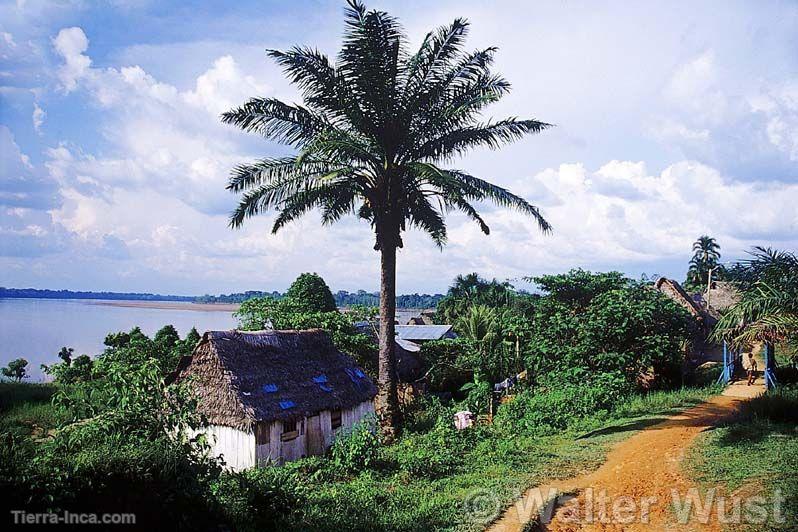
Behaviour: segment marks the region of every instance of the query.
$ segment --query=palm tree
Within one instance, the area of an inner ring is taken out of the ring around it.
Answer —
[[[510,304],[514,295],[511,284],[506,281],[500,282],[495,279],[487,281],[474,272],[464,275],[458,275],[444,298],[438,303],[437,308],[438,317],[448,323],[453,323],[472,306],[479,304],[495,307],[506,306]]]
[[[708,282],[710,270],[718,268],[718,264],[720,257],[720,246],[713,237],[702,235],[693,244],[693,254],[688,271],[687,278],[687,284],[694,289],[702,289]]]
[[[716,241],[716,239],[707,235],[702,235],[693,243],[694,258],[698,258],[702,262],[706,263],[711,262],[717,262],[720,258],[720,246]]]
[[[714,333],[716,340],[724,339],[738,346],[754,342],[774,344],[783,341],[795,341],[798,336],[798,256],[792,253],[757,247],[751,252],[752,258],[741,265],[746,272],[745,281],[739,285],[742,290],[741,299],[726,311],[717,323]]]
[[[537,208],[508,190],[462,171],[441,166],[475,147],[495,148],[550,126],[537,120],[480,121],[480,112],[508,92],[510,84],[490,70],[496,48],[467,53],[462,51],[469,24],[461,18],[426,35],[417,53],[409,54],[404,32],[396,19],[383,11],[368,11],[358,0],[350,0],[345,11],[345,29],[342,48],[334,64],[318,50],[304,47],[268,52],[302,93],[305,105],[291,105],[272,98],[253,98],[240,107],[222,114],[222,121],[296,148],[298,155],[264,159],[234,168],[227,189],[243,195],[231,218],[231,227],[240,227],[244,220],[272,208],[278,211],[271,232],[275,232],[313,209],[320,209],[323,224],[330,224],[351,213],[370,223],[381,260],[379,365],[377,408],[386,438],[394,438],[398,425],[394,341],[396,253],[402,246],[402,232],[412,226],[427,232],[440,248],[447,240],[444,213],[461,210],[488,234],[490,230],[473,203],[487,200],[532,216],[545,233],[550,227]]]

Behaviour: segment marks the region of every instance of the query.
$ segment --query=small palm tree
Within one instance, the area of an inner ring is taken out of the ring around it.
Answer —
[[[703,263],[716,262],[720,259],[720,246],[716,241],[716,239],[707,235],[701,235],[693,245],[694,257],[698,259]]]
[[[490,230],[473,203],[487,200],[534,217],[543,232],[551,229],[536,207],[507,190],[460,170],[441,166],[475,147],[494,148],[550,126],[537,120],[480,121],[480,112],[508,92],[510,84],[490,70],[496,48],[467,53],[462,50],[469,25],[463,18],[426,35],[418,52],[408,53],[406,38],[397,20],[383,11],[368,11],[358,0],[350,0],[345,11],[343,46],[334,64],[316,49],[302,47],[268,52],[303,93],[304,105],[290,105],[271,98],[256,98],[222,115],[222,121],[294,147],[300,152],[294,156],[264,159],[234,168],[227,189],[243,195],[231,218],[231,225],[239,228],[246,219],[273,208],[278,211],[271,231],[275,232],[313,209],[319,209],[325,226],[351,213],[371,224],[381,260],[379,367],[377,408],[387,437],[393,438],[398,420],[394,342],[396,251],[403,246],[402,233],[411,226],[427,232],[440,247],[448,240],[443,214],[458,209],[476,222],[486,235]]]
[[[720,257],[720,246],[713,237],[702,235],[693,244],[693,254],[688,271],[687,278],[687,284],[694,289],[700,289],[706,286],[709,276],[710,271],[720,267],[718,265]]]

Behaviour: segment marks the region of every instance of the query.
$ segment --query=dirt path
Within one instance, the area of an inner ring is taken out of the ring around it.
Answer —
[[[527,530],[543,529],[553,531],[598,530],[721,530],[713,513],[707,518],[693,510],[686,525],[678,522],[674,504],[674,489],[678,495],[677,503],[682,503],[695,487],[680,471],[685,452],[694,439],[702,432],[734,414],[743,401],[765,392],[761,376],[755,386],[746,386],[744,381],[730,385],[722,394],[644,430],[615,446],[608,455],[605,463],[593,473],[537,487],[527,491],[522,499],[505,511],[502,517],[488,529],[492,532],[513,532],[523,530],[532,517],[539,515],[539,508],[543,508],[544,524]],[[551,523],[546,523],[545,506],[556,494],[574,494],[570,501],[559,499]]]

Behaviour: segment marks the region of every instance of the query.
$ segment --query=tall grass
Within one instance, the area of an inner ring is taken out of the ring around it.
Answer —
[[[697,388],[685,388],[669,391],[655,391],[640,395],[636,395],[620,403],[613,411],[612,418],[632,418],[654,414],[665,414],[677,412],[687,407],[699,404],[714,395],[720,392],[722,388],[718,386],[713,385]]]
[[[51,403],[51,398],[56,388],[50,384],[18,383],[0,382],[0,432],[6,432],[20,436],[34,435],[38,437],[46,435],[47,431],[55,427],[68,419],[67,413],[62,409],[54,407]]]

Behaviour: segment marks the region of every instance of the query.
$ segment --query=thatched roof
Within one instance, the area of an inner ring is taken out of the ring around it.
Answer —
[[[697,318],[703,318],[704,314],[703,310],[687,293],[677,281],[663,277],[660,277],[655,284],[655,288],[667,296],[675,302],[686,309],[692,315]]]
[[[192,354],[181,359],[176,370],[170,378],[170,382],[179,382],[190,378],[199,400],[198,411],[207,417],[210,423],[248,430],[252,427],[253,422],[292,419],[312,415],[324,410],[347,409],[374,398],[377,388],[351,358],[337,350],[326,333],[319,329],[301,331],[207,331]]]
[[[724,310],[739,302],[740,298],[740,292],[733,283],[725,281],[713,281],[709,292],[705,292],[704,299],[708,301],[712,309],[720,311]]]

